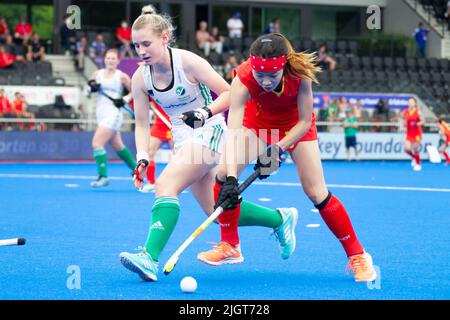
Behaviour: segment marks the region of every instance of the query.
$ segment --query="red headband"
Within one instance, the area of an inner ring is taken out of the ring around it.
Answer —
[[[287,59],[284,55],[276,57],[266,58],[257,57],[251,54],[250,55],[250,60],[252,67],[252,69],[256,71],[257,72],[276,72],[284,68],[285,64],[286,66]]]

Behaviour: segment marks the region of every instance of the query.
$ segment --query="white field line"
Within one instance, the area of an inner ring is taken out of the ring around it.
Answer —
[[[385,186],[356,185],[336,184],[327,184],[328,187],[333,188],[356,189],[379,190],[407,191],[435,192],[443,192],[450,193],[450,189],[444,188],[436,188],[414,187]],[[30,179],[61,179],[86,180],[95,179],[98,177],[96,176],[63,175],[41,174],[0,174],[0,178]],[[279,182],[253,182],[254,185],[276,186],[283,187],[301,187],[301,183]],[[131,177],[124,177],[110,176],[109,179],[114,180],[131,180]]]

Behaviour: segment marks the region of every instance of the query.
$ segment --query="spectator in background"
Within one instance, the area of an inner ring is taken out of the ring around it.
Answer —
[[[37,32],[33,32],[32,37],[31,35],[31,40],[28,45],[27,61],[31,61],[36,62],[45,60],[45,48],[41,45],[39,35]]]
[[[6,36],[10,35],[10,32],[9,27],[7,23],[5,18],[3,17],[1,17],[0,20],[0,44],[5,42],[6,40]]]
[[[214,50],[219,54],[223,53],[225,38],[219,34],[219,30],[218,27],[214,26],[211,32],[212,42],[211,46],[212,50]]]
[[[355,160],[359,161],[359,154],[357,148],[357,140],[356,136],[358,129],[357,119],[350,108],[345,111],[347,117],[343,121],[344,132],[345,136],[345,144],[347,157],[348,161],[351,161],[350,148],[354,148]]]
[[[84,36],[81,36],[79,41],[76,43],[74,55],[75,55],[75,63],[78,70],[84,70],[84,60],[89,48],[88,47],[88,41],[87,36],[83,35]]]
[[[4,89],[2,87],[0,90],[0,117],[9,118],[14,117],[14,115],[12,111],[12,107],[10,102],[5,93]],[[5,122],[4,122],[1,127],[3,129],[8,129],[10,128],[9,123]]]
[[[356,104],[353,104],[351,109],[353,113],[353,114],[357,119],[358,122],[369,122],[369,114],[367,110],[365,108],[364,110],[363,104],[361,100],[358,100]],[[367,126],[361,126],[360,124],[359,129],[359,131],[368,131],[369,127]]]
[[[422,22],[418,23],[418,28],[416,28],[413,34],[413,36],[416,42],[417,48],[417,57],[422,58],[426,58],[426,48],[429,30],[425,28]]]
[[[13,64],[16,59],[17,58],[13,55],[9,53],[7,53],[5,46],[1,45],[0,46],[0,69],[12,67]]]
[[[383,100],[380,99],[375,107],[375,109],[372,115],[372,121],[375,122],[388,122],[389,120],[388,116],[389,112],[388,104],[387,101]],[[374,131],[379,132],[388,132],[387,127],[383,127],[377,126],[379,127],[374,126],[376,127],[372,127]]]
[[[131,46],[131,29],[127,21],[123,20],[120,25],[116,30],[116,38],[118,42],[119,46],[119,51],[120,59],[125,58],[131,58],[135,57],[134,51],[132,47]]]
[[[224,67],[224,73],[225,79],[230,85],[234,77],[233,70],[238,67],[238,65],[237,60],[235,55],[230,55],[228,58],[226,63]]]
[[[71,22],[70,15],[66,14],[63,18],[63,23],[60,28],[59,30],[60,38],[60,43],[63,50],[66,55],[74,54],[77,40],[75,31],[70,25]]]
[[[327,50],[326,44],[322,44],[318,49],[317,56],[317,60],[318,64],[322,69],[323,70],[329,70],[331,71],[335,70],[336,66],[336,61],[328,55]]]
[[[196,32],[196,43],[198,48],[202,50],[205,56],[208,57],[210,53],[211,47],[211,45],[214,39],[212,37],[207,30],[208,26],[206,21],[201,21],[199,24],[199,28]]]
[[[115,35],[119,45],[119,47],[123,46],[126,47],[130,47],[131,37],[131,29],[129,26],[128,22],[125,20],[123,20],[120,25],[116,30],[116,34]]]
[[[33,119],[35,118],[34,114],[26,111],[27,102],[23,94],[19,92],[15,92],[15,98],[12,104],[12,110],[16,117],[18,118]],[[22,129],[27,128],[29,129],[33,127],[35,123],[32,121],[30,122],[25,123],[27,124],[22,123],[18,123],[18,126],[20,130],[24,130]]]
[[[26,40],[27,42],[32,33],[32,29],[31,25],[27,22],[24,16],[20,16],[20,21],[16,24],[15,28],[15,32],[14,37],[17,39]]]
[[[337,104],[337,120],[342,121],[346,118],[346,112],[348,108],[348,105],[346,97],[343,97],[343,96],[339,98]]]
[[[264,31],[263,34],[275,33],[279,33],[281,32],[280,27],[280,22],[281,22],[280,18],[276,18],[272,19],[268,26]]]
[[[13,42],[13,38],[12,35],[6,35],[6,40],[4,45],[6,53],[8,53],[14,56],[15,56],[15,60],[18,62],[26,62],[26,53],[24,49],[23,45],[17,45]]]
[[[240,12],[237,12],[233,13],[232,17],[227,20],[227,28],[229,32],[229,37],[230,39],[235,38],[242,38],[242,32],[244,28],[244,24],[240,18],[241,17]]]
[[[103,68],[104,64],[104,55],[106,51],[106,45],[104,42],[103,37],[101,34],[97,34],[95,41],[93,41],[89,48],[89,55],[100,68]]]

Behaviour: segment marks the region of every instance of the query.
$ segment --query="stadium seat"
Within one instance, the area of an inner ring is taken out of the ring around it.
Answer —
[[[328,53],[332,53],[331,54],[336,52],[336,45],[335,41],[330,40],[325,42],[327,49]]]
[[[347,53],[347,41],[343,40],[338,40],[337,43],[336,48],[336,52],[340,55],[345,56]]]
[[[361,61],[360,57],[356,56],[350,58],[350,64],[351,68],[355,70],[355,69],[358,70],[361,68]]]
[[[419,74],[417,72],[413,71],[408,71],[408,75],[410,80],[410,82],[415,83],[419,83]]]
[[[438,71],[439,69],[439,60],[436,58],[430,58],[429,60],[428,58],[428,63],[430,70],[434,71]]]
[[[395,60],[395,68],[396,70],[400,70],[402,71],[406,69],[405,59],[402,57],[396,57]]]
[[[450,72],[450,64],[448,59],[439,59],[439,64],[440,70],[442,73],[446,72]]]
[[[357,56],[359,51],[359,46],[357,41],[350,41],[348,44],[348,49],[350,54],[354,56]]]
[[[345,70],[349,68],[349,58],[348,58],[345,56],[338,56],[337,58],[336,56],[337,68],[338,68],[342,70]]]
[[[437,72],[432,72],[431,75],[431,81],[434,85],[435,86],[441,86],[441,80],[442,82],[441,74]]]
[[[450,73],[443,73],[442,75],[443,81],[443,85],[448,88],[450,89]]]
[[[14,74],[9,75],[8,80],[8,84],[13,85],[22,85],[23,83],[23,81],[22,74],[16,73],[12,73]]]
[[[385,57],[383,63],[384,67],[386,71],[391,70],[395,69],[394,68],[394,61],[392,57]]]
[[[371,57],[367,56],[363,56],[361,59],[361,65],[363,70],[371,70],[372,68],[372,62]]]
[[[383,70],[384,66],[383,62],[383,58],[381,57],[373,57],[372,64],[373,62],[373,66],[375,70]]]
[[[427,60],[426,58],[418,58],[417,61],[417,66],[420,71],[427,71],[429,69],[428,65]]]
[[[408,70],[414,71],[418,71],[417,62],[416,58],[411,57],[406,59],[406,63]]]

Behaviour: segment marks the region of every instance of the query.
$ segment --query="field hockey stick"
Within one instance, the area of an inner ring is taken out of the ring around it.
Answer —
[[[179,259],[179,258],[182,253],[190,243],[196,239],[209,225],[219,216],[230,203],[230,199],[227,199],[205,220],[183,243],[172,255],[164,266],[163,271],[165,275],[168,275],[174,268]],[[254,173],[247,178],[239,187],[239,194],[241,194],[253,181],[259,177],[260,173],[260,167],[254,171]]]
[[[118,99],[115,99],[110,96],[106,93],[100,88],[99,93],[101,94],[113,102]],[[126,110],[124,111],[127,111],[133,118],[134,116],[134,112],[129,108],[124,105],[124,106],[120,107]]]
[[[22,238],[15,238],[11,239],[6,239],[0,240],[0,246],[5,246],[20,245],[24,245],[26,243],[26,239]]]
[[[169,129],[172,129],[172,125],[171,125],[170,121],[168,121],[166,117],[164,117],[160,111],[155,107],[154,107],[153,103],[150,103],[150,106],[152,110]]]

